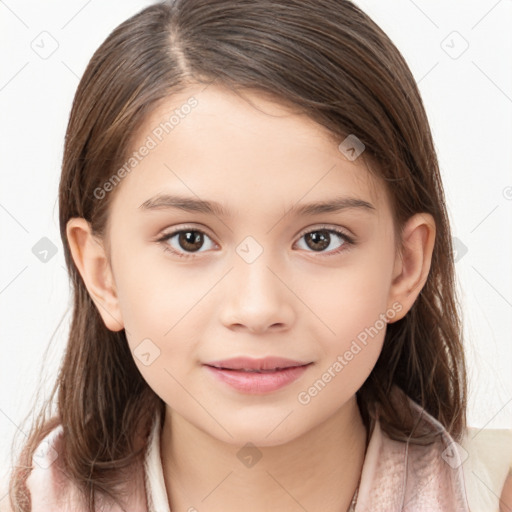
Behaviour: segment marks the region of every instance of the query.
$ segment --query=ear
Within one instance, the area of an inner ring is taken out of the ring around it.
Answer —
[[[92,234],[91,225],[83,218],[72,218],[67,222],[66,231],[69,245],[74,262],[81,275],[90,296],[97,308],[107,328],[112,331],[121,331],[124,327],[112,271],[107,255],[102,242]]]
[[[402,309],[387,323],[391,323],[403,318],[411,308],[426,282],[430,269],[433,249],[435,241],[436,229],[435,222],[431,214],[419,213],[411,217],[407,222],[402,232],[402,251],[397,251],[393,273],[393,278],[390,290],[388,307],[397,302],[402,305]]]

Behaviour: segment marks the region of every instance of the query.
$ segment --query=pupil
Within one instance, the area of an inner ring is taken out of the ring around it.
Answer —
[[[199,247],[194,246],[194,243],[201,243],[202,246],[202,234],[198,232],[192,231],[187,231],[180,233],[179,238],[179,242],[181,247],[186,250],[196,251],[196,250],[200,249],[200,245]]]
[[[308,246],[313,249],[317,249],[320,250],[324,249],[329,246],[329,236],[327,231],[316,231],[318,232],[313,232],[306,235],[306,240],[310,240],[313,241],[313,244],[319,244],[319,246],[311,246],[308,242]],[[320,236],[317,235],[320,234]]]

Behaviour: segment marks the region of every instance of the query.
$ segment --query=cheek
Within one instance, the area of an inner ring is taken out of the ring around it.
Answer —
[[[164,255],[156,257],[146,254],[141,251],[132,256],[126,253],[114,263],[118,275],[122,277],[117,284],[119,303],[129,346],[136,364],[144,378],[157,394],[163,398],[162,390],[171,397],[173,389],[177,393],[179,385],[170,375],[176,375],[177,380],[181,381],[195,364],[195,346],[197,342],[198,326],[205,324],[198,315],[202,317],[208,314],[200,306],[206,303],[200,301],[219,278],[213,275],[206,277],[198,272],[189,271],[175,263],[167,261]],[[189,361],[189,366],[185,367],[183,361]]]
[[[340,389],[344,386],[355,386],[354,391],[360,387],[373,368],[381,352],[387,326],[386,315],[392,316],[395,311],[388,311],[388,303],[394,256],[392,245],[382,240],[362,250],[355,251],[337,268],[326,268],[315,274],[314,286],[303,286],[299,293],[320,321],[309,322],[310,326],[315,324],[313,338],[317,340],[322,366],[318,368],[319,375],[328,370],[337,377],[331,379],[339,384],[330,387]]]
[[[153,336],[164,339],[168,336],[200,301],[214,281],[205,277],[200,271],[193,271],[166,257],[162,249],[154,248],[150,250],[146,248],[133,255],[122,257],[116,262],[118,273],[122,278],[118,288],[118,295],[119,303],[126,329],[135,333],[139,336],[149,337]]]
[[[339,272],[324,281],[328,293],[318,293],[319,287],[315,287],[315,296],[309,295],[311,303],[315,303],[322,322],[316,322],[313,335],[317,344],[319,363],[311,379],[307,381],[297,399],[301,405],[317,407],[321,410],[332,411],[351,396],[361,387],[372,371],[381,353],[387,327],[386,318],[387,311],[388,283],[382,276],[382,272],[369,272],[367,267],[359,271],[355,266],[346,272]]]
[[[336,269],[330,268],[317,272],[313,281],[314,286],[303,285],[298,293],[309,307],[322,321],[327,338],[331,335],[338,345],[355,336],[366,328],[375,324],[387,310],[391,280],[390,263],[378,258],[356,256],[353,263],[343,265]]]
[[[196,297],[188,297],[173,283],[168,284],[163,280],[142,279],[141,274],[130,283],[124,286],[120,298],[122,312],[125,322],[127,339],[135,363],[143,378],[158,396],[167,403],[179,408],[179,403],[184,392],[179,383],[187,380],[187,375],[195,363],[195,340],[191,338],[191,328],[189,315],[194,314],[190,310],[192,304],[188,304]]]

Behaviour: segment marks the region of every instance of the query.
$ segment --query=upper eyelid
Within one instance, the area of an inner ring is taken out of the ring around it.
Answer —
[[[209,234],[208,230],[202,227],[184,225],[184,227],[172,228],[168,231],[164,230],[162,232],[157,238],[160,239],[167,237],[169,238],[178,234],[185,231],[196,231],[202,233],[206,235],[210,238],[215,241],[215,237]]]
[[[301,229],[295,236],[303,235],[304,233],[308,233],[311,231],[319,230],[323,229],[337,231],[335,230],[343,231],[347,231],[347,234],[352,234],[352,232],[346,228],[340,226],[336,226],[332,224],[324,224],[320,223],[306,228]],[[207,235],[212,238],[216,238],[209,234],[209,230],[203,227],[199,227],[192,225],[184,224],[183,226],[176,228],[169,228],[169,232],[166,231],[166,229],[162,230],[163,235],[171,234],[175,234],[184,231],[198,231]]]
[[[352,235],[350,231],[342,227],[325,224],[321,224],[311,227],[305,228],[299,232],[296,236],[302,236],[310,232],[318,231],[323,230],[336,232],[340,232],[346,236],[351,238],[355,238],[355,235]]]

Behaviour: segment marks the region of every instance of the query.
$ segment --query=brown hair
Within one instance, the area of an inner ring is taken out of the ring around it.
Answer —
[[[360,9],[347,0],[178,0],[151,5],[118,26],[95,52],[81,80],[75,96],[67,130],[59,194],[61,236],[74,294],[72,322],[66,351],[52,394],[38,415],[10,480],[10,497],[17,510],[29,510],[30,497],[26,496],[25,482],[36,446],[57,423],[63,424],[65,439],[63,461],[71,479],[82,489],[92,511],[97,493],[118,500],[121,495],[116,487],[122,480],[121,471],[140,461],[145,447],[136,444],[136,432],[147,432],[158,410],[163,412],[164,402],[149,388],[136,367],[123,330],[115,333],[106,328],[72,260],[66,234],[67,220],[81,216],[91,223],[94,233],[104,237],[113,191],[100,201],[93,192],[108,180],[126,159],[140,126],[164,99],[196,83],[217,83],[234,90],[252,89],[270,95],[282,103],[291,104],[328,129],[338,141],[353,133],[367,146],[363,156],[376,163],[372,170],[384,183],[389,194],[397,233],[411,215],[424,211],[432,215],[436,224],[436,238],[429,276],[413,307],[404,318],[388,325],[382,352],[371,374],[356,394],[365,425],[370,425],[372,404],[382,404],[381,426],[393,439],[425,442],[398,413],[388,394],[395,384],[443,424],[458,441],[466,425],[466,373],[454,279],[454,264],[450,231],[438,163],[427,118],[416,83],[403,57],[383,31]],[[56,398],[57,414],[49,418],[50,402]]]

